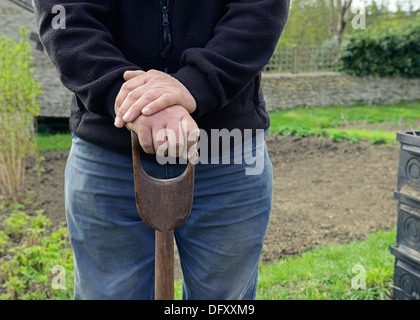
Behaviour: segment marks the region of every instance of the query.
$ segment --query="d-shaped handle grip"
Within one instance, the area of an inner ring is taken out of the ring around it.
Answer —
[[[137,209],[142,220],[153,229],[160,231],[168,231],[173,230],[183,224],[188,217],[192,208],[195,170],[194,164],[189,161],[186,169],[180,176],[170,179],[159,179],[152,177],[145,172],[142,166],[140,156],[140,151],[141,147],[136,133],[131,132],[133,163],[134,183]]]

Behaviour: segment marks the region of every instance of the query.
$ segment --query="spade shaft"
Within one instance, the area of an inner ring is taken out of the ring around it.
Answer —
[[[185,222],[191,211],[193,198],[194,176],[194,165],[189,161],[186,169],[181,175],[175,178],[167,179],[159,179],[152,177],[145,172],[142,166],[140,156],[140,146],[137,134],[132,131],[131,136],[133,161],[134,184],[137,210],[144,223],[155,230],[155,300],[174,300],[174,230]]]

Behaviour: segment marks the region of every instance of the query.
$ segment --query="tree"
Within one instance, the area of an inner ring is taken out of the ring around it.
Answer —
[[[352,0],[329,0],[329,4],[330,20],[329,27],[333,35],[334,40],[335,40],[340,44],[343,38],[343,35],[347,24],[350,19],[350,11]]]
[[[301,46],[318,46],[331,37],[328,27],[328,22],[325,18],[326,16],[328,21],[328,0],[292,0],[289,17],[284,31],[279,44],[285,46],[290,46],[294,44]]]
[[[294,44],[301,46],[320,46],[326,43],[341,43],[345,36],[351,35],[357,32],[363,32],[367,31],[381,32],[418,20],[420,15],[420,7],[419,0],[397,0],[392,3],[396,4],[395,8],[390,7],[388,0],[361,0],[357,1],[362,5],[366,20],[366,30],[357,30],[352,28],[351,21],[356,15],[352,10],[356,4],[356,0],[292,0],[291,5],[289,18],[282,36],[279,43],[280,46],[290,46]]]
[[[344,34],[347,22],[350,20],[350,8],[353,0],[292,0],[289,19],[283,34],[280,44],[288,46],[295,44],[299,45],[316,46],[322,45],[324,41],[333,39],[337,42],[341,42]]]

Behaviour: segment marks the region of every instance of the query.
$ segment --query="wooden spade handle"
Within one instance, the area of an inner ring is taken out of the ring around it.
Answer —
[[[171,179],[157,179],[148,175],[144,170],[141,164],[140,153],[140,146],[137,134],[132,131],[131,136],[132,144],[133,162],[134,184],[137,209],[141,218],[144,222],[155,230],[155,300],[174,300],[174,234],[173,230],[181,225],[188,217],[192,208],[194,181],[194,166],[189,160],[186,170],[178,177]]]
[[[156,229],[155,234],[155,300],[174,300],[174,231],[157,231]]]

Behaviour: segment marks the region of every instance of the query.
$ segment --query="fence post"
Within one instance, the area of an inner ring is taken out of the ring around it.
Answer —
[[[292,73],[298,73],[298,66],[297,61],[298,51],[298,47],[295,43],[293,46],[292,44]]]

